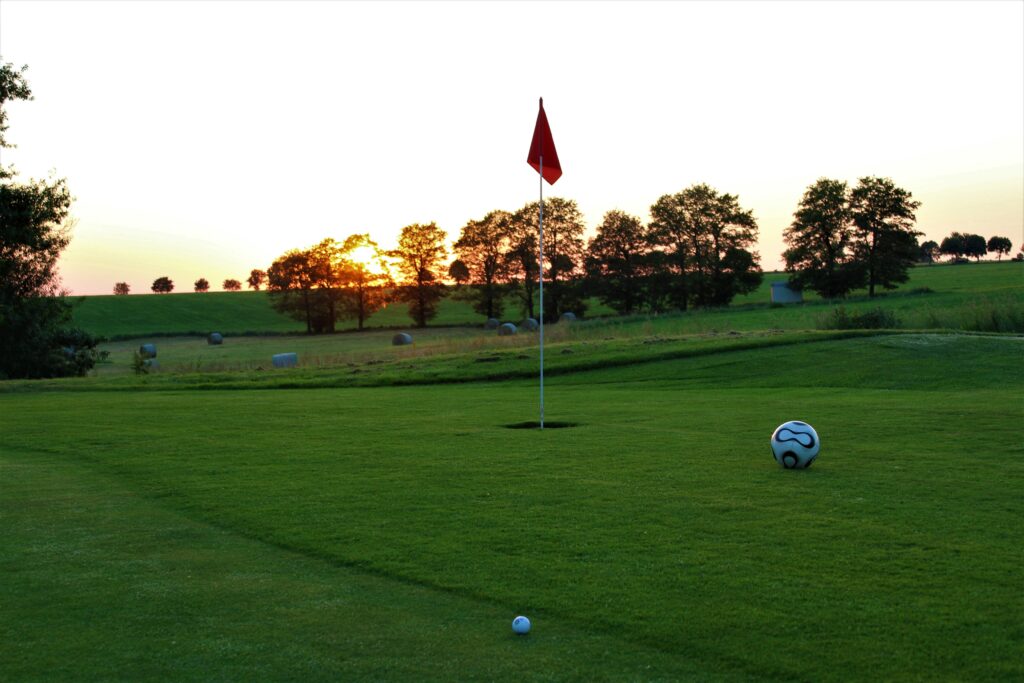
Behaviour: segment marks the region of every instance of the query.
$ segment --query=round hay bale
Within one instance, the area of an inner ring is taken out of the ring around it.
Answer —
[[[561,314],[560,318],[560,322],[564,322],[568,323],[575,322],[577,319],[576,315],[572,312],[567,311]]]
[[[491,330],[496,329],[500,326],[500,321],[494,318],[488,318],[484,325],[485,329]]]
[[[223,336],[219,333],[215,332],[208,335],[208,345],[221,345],[223,342]]]
[[[530,331],[534,331],[539,328],[539,324],[537,320],[532,318],[527,318],[520,324],[523,328]]]
[[[272,363],[275,368],[296,367],[297,365],[297,353],[283,353],[279,354],[272,355]]]
[[[157,356],[157,352],[155,344],[150,343],[141,345],[139,349],[139,353],[142,358],[154,358]]]
[[[407,333],[399,333],[393,336],[392,345],[397,346],[409,345],[413,343],[413,337]]]
[[[497,332],[499,336],[509,336],[517,334],[517,328],[515,324],[511,323],[503,323],[498,327]]]

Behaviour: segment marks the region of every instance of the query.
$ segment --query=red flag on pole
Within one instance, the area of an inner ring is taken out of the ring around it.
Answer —
[[[527,161],[529,165],[539,172],[543,169],[543,178],[550,184],[554,184],[562,174],[552,135],[543,106],[543,99],[540,98],[540,108],[530,149]],[[543,156],[543,164],[540,163]]]

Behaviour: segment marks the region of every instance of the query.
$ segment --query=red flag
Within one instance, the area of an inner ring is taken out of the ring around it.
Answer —
[[[529,165],[541,173],[541,160],[543,156],[543,178],[550,184],[554,184],[562,174],[556,150],[541,98],[540,103],[540,108],[530,149],[527,161]]]

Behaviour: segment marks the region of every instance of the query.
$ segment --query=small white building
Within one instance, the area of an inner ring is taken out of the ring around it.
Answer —
[[[788,282],[775,282],[771,283],[771,303],[799,303],[803,301],[802,291],[789,288]]]

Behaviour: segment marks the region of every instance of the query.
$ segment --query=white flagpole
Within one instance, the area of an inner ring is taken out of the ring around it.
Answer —
[[[539,321],[540,343],[540,430],[544,429],[544,332],[543,275],[543,158],[542,154],[539,158],[539,179],[540,191],[539,214],[539,296],[540,306]]]

